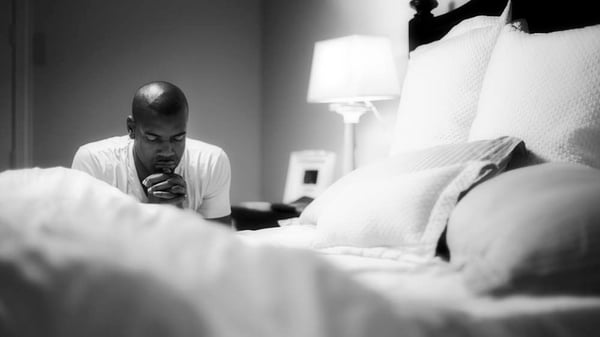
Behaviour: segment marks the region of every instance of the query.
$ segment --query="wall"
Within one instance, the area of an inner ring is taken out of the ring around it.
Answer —
[[[9,44],[9,24],[12,19],[12,9],[11,2],[7,0],[0,0],[0,28],[0,171],[9,168],[10,160],[10,153],[12,133],[11,126],[12,122],[11,115],[11,71],[12,63],[11,56],[12,50]]]
[[[45,167],[57,165],[70,166],[73,154],[80,144],[110,136],[125,134],[125,118],[129,114],[132,95],[138,86],[150,80],[161,79],[171,81],[179,85],[187,95],[190,107],[189,136],[207,141],[223,147],[230,157],[233,176],[231,193],[233,202],[260,198],[260,165],[261,49],[261,0],[229,0],[209,1],[173,0],[168,2],[157,0],[91,0],[87,1],[71,0],[58,1],[37,0],[35,4],[35,25],[38,36],[35,52],[35,84],[33,158],[34,165]]]
[[[392,39],[399,79],[403,77],[406,65],[408,44],[407,23],[412,11],[408,5],[408,1],[388,0],[309,0],[295,1],[265,0],[263,56],[263,85],[262,162],[263,196],[270,201],[278,201],[282,199],[290,151],[306,149],[323,149],[336,152],[338,156],[336,172],[339,176],[343,141],[343,124],[340,116],[329,111],[326,104],[308,104],[306,99],[313,46],[316,41],[353,34],[368,34],[388,36]],[[384,119],[381,123],[371,114],[363,116],[357,130],[357,166],[387,156],[398,100],[375,102]]]
[[[34,166],[69,165],[74,152],[81,143],[125,133],[124,119],[129,112],[131,96],[138,84],[158,78],[174,81],[186,91],[192,112],[189,129],[190,135],[222,146],[229,154],[233,168],[232,200],[281,200],[290,151],[315,148],[333,150],[341,156],[343,128],[341,118],[328,110],[326,105],[306,103],[306,92],[314,41],[356,33],[386,35],[392,38],[400,79],[405,71],[407,35],[406,24],[412,13],[407,1],[387,0],[307,0],[285,1],[270,0],[172,1],[165,8],[159,0],[132,0],[125,2],[114,0],[65,1],[35,0],[35,25],[38,37],[36,47],[33,158]],[[357,131],[357,159],[360,166],[386,156],[398,100],[376,103],[384,118],[382,123],[371,114],[363,116]],[[439,0],[438,12],[446,11],[452,0]],[[9,147],[3,138],[1,145]]]

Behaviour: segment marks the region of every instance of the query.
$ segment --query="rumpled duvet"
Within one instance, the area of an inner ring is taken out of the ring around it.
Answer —
[[[203,219],[195,213],[170,206],[142,204],[114,188],[83,173],[64,167],[11,170],[0,173],[0,275],[0,335],[60,337],[209,336],[432,336],[442,332],[446,335],[465,335],[463,329],[446,330],[452,323],[451,313],[438,317],[432,325],[431,317],[415,316],[416,311],[394,307],[385,297],[356,282],[319,256],[307,250],[245,243],[226,227]]]

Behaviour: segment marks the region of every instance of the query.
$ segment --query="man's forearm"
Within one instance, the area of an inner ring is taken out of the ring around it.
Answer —
[[[224,224],[228,226],[232,226],[232,220],[230,215],[227,215],[227,216],[216,218],[211,218],[206,220],[215,221]]]

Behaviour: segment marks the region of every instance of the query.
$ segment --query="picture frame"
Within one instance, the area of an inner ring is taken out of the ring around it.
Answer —
[[[304,150],[291,152],[290,156],[285,189],[283,199],[283,203],[291,203],[303,197],[315,198],[323,192],[327,187],[333,183],[336,155],[334,152],[322,150]]]

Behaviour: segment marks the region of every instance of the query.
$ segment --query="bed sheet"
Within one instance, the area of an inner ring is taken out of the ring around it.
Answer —
[[[308,224],[300,224],[297,218],[283,220],[284,225],[279,227],[266,228],[258,230],[247,230],[237,231],[235,234],[248,244],[269,244],[279,246],[298,248],[311,248],[315,232],[315,226]]]
[[[302,225],[284,226],[239,234],[246,240],[258,245],[292,246],[312,250],[341,270],[366,287],[380,294],[392,303],[394,310],[405,316],[423,318],[432,325],[451,326],[453,331],[460,331],[466,336],[474,335],[497,336],[591,336],[600,334],[600,297],[590,297],[566,295],[539,296],[523,294],[517,294],[501,297],[475,295],[466,287],[459,269],[445,261],[438,258],[424,258],[408,255],[385,258],[369,256],[362,251],[342,248],[337,249],[317,250],[311,249],[310,238],[316,234],[314,226]]]

